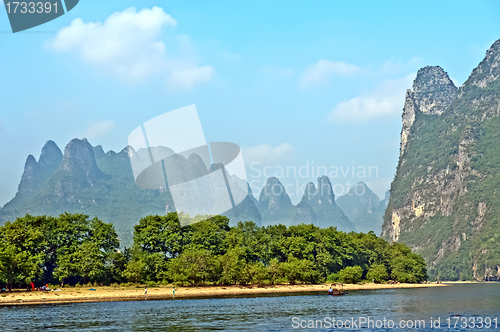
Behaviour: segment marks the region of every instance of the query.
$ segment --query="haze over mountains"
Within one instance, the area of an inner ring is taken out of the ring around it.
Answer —
[[[12,220],[27,213],[55,215],[65,212],[82,212],[114,224],[124,245],[131,244],[133,227],[142,217],[152,214],[164,214],[174,210],[174,204],[168,189],[154,190],[141,188],[136,185],[129,158],[130,153],[142,153],[127,147],[118,153],[111,151],[105,153],[100,145],[94,147],[85,139],[73,139],[68,143],[63,154],[53,141],[48,141],[43,148],[38,163],[32,155],[28,156],[16,196],[0,210],[0,222]],[[259,225],[312,223],[321,227],[333,226],[345,232],[359,230],[366,231],[373,230],[378,234],[382,220],[378,208],[381,204],[375,194],[363,183],[357,184],[363,188],[362,195],[350,193],[338,199],[344,205],[344,210],[337,205],[330,181],[326,176],[318,177],[318,184],[309,183],[299,204],[294,206],[281,182],[276,178],[269,178],[265,187],[261,192],[258,201],[248,187],[248,196],[239,204],[225,213],[230,219],[233,225],[240,221],[252,221]],[[186,158],[179,156],[175,158],[174,177],[169,177],[169,182],[179,182],[208,174],[210,171],[196,154]],[[199,190],[203,193],[219,190],[209,186]],[[229,177],[229,181],[239,181],[233,177]]]
[[[500,184],[500,40],[494,43],[463,85],[457,88],[444,70],[438,66],[428,66],[419,70],[413,84],[413,89],[407,91],[402,118],[401,145],[399,161],[396,174],[390,190],[391,195],[384,219],[383,236],[387,239],[405,243],[427,260],[430,277],[443,280],[500,280],[500,195],[498,191]]]

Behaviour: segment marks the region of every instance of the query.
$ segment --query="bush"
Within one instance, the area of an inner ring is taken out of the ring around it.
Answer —
[[[261,262],[258,262],[254,263],[248,263],[245,268],[244,279],[245,282],[259,285],[263,285],[265,282],[265,280],[269,279],[269,275],[268,271],[264,265],[265,264],[259,263]]]
[[[361,281],[362,280],[363,270],[360,266],[351,266],[345,268],[338,272],[337,277],[339,282],[344,283],[357,283]]]
[[[372,265],[368,271],[366,278],[368,281],[372,281],[372,280],[377,283],[380,283],[387,280],[389,276],[387,272],[387,270],[384,264],[372,264]]]
[[[327,276],[327,282],[337,282],[338,280],[338,274],[336,273],[331,273],[331,274]]]

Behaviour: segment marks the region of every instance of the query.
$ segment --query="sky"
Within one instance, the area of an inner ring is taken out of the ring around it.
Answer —
[[[355,183],[362,180],[381,198],[389,188],[398,162],[402,111],[406,89],[410,88],[418,69],[427,65],[440,65],[458,85],[462,84],[481,60],[492,43],[500,37],[500,1],[355,1],[167,1],[132,0],[109,1],[82,0],[73,10],[52,21],[24,32],[12,34],[5,9],[0,12],[0,207],[12,199],[16,192],[27,156],[32,153],[37,160],[46,141],[53,140],[62,150],[71,139],[85,137],[94,145],[102,145],[105,150],[121,151],[127,144],[128,136],[137,126],[161,114],[195,103],[207,142],[232,142],[241,146],[251,187],[255,194],[264,186],[267,176],[277,176],[285,184],[293,202],[299,202],[305,184],[323,174],[329,175],[337,196],[344,194]]]

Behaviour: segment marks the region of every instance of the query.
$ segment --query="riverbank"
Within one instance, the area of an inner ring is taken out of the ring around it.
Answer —
[[[173,298],[171,286],[152,287],[148,288],[147,296],[144,292],[144,288],[128,287],[95,287],[96,290],[91,290],[87,288],[73,288],[75,287],[64,288],[59,291],[36,291],[14,290],[11,292],[0,293],[0,305],[16,305],[84,302],[121,301],[140,300],[169,299]],[[316,285],[272,285],[260,287],[256,286],[217,286],[195,287],[176,287],[175,298],[219,297],[247,295],[250,296],[262,294],[280,294],[318,292],[326,292],[331,284],[320,284]],[[363,290],[409,288],[442,287],[446,285],[440,284],[380,284],[368,283],[366,284],[348,284],[343,286],[344,291],[357,290]],[[341,290],[342,287],[336,287]]]

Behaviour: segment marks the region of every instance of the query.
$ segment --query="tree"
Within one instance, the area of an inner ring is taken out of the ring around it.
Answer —
[[[385,265],[381,264],[372,264],[372,265],[368,271],[366,277],[366,279],[370,281],[373,280],[377,283],[380,283],[387,280],[389,276],[386,269]]]
[[[39,255],[32,255],[27,251],[23,251],[18,247],[12,244],[7,244],[4,242],[0,242],[0,280],[6,283],[9,290],[11,290],[14,283],[21,283],[26,284],[33,280],[37,275],[41,274],[41,264],[42,260]]]
[[[222,271],[221,277],[219,281],[224,284],[236,284],[242,281],[243,279],[245,268],[246,263],[244,259],[244,248],[238,247],[230,250],[219,258]]]
[[[142,282],[145,276],[145,270],[146,264],[142,261],[139,259],[133,259],[127,263],[125,269],[122,274],[122,277],[126,279],[127,281],[137,283]]]
[[[0,229],[0,279],[7,284],[7,288],[11,289],[13,283],[28,283],[33,280],[42,273],[43,253],[43,248],[45,244],[42,232],[35,227],[37,219],[27,215],[25,217],[16,219],[16,222],[6,222]]]
[[[422,257],[414,253],[412,253],[410,248],[403,244],[397,243],[393,243],[390,247],[389,251],[390,253],[390,261],[391,277],[398,282],[407,283],[416,283],[424,281],[428,279],[425,261]]]
[[[145,252],[152,253],[162,253],[165,257],[165,259],[174,258],[180,253],[183,245],[183,230],[176,212],[172,212],[164,216],[154,215],[140,219],[139,224],[134,226],[134,244],[139,245]]]
[[[229,224],[229,219],[224,216],[215,216],[215,217],[193,224],[184,227],[184,229],[186,248],[193,250],[207,250],[210,254],[215,256],[224,254],[227,250],[226,241],[225,242],[226,236],[230,229]]]
[[[117,235],[112,224],[105,223],[97,218],[89,219],[88,215],[63,213],[57,218],[51,219],[50,229],[47,233],[47,251],[45,264],[45,268],[49,271],[53,272],[53,276],[63,285],[65,279],[72,277],[80,279],[84,282],[93,281],[93,282],[102,281],[110,278],[105,273],[111,271],[105,267],[111,256],[115,253],[119,243]]]
[[[245,267],[243,279],[244,283],[249,284],[251,283],[259,285],[264,285],[265,281],[269,279],[269,273],[264,264],[259,262],[254,263],[250,261]]]
[[[186,283],[193,285],[201,285],[212,278],[214,270],[214,260],[206,250],[186,250],[176,258],[169,261],[168,264],[168,273],[169,279],[175,283],[183,285]]]
[[[270,278],[273,285],[277,284],[277,282],[281,279],[283,275],[282,271],[281,264],[278,259],[274,258],[270,260],[270,262],[267,268],[268,268]]]
[[[290,284],[294,284],[298,281],[301,281],[315,283],[319,281],[320,277],[320,273],[316,270],[315,270],[313,262],[305,259],[300,260],[295,258],[291,258],[290,260],[286,262],[281,264],[282,273],[287,280]]]
[[[357,283],[361,281],[362,280],[363,270],[360,266],[348,266],[343,269],[337,273],[337,280],[342,283]]]

